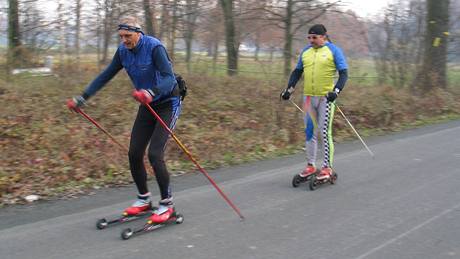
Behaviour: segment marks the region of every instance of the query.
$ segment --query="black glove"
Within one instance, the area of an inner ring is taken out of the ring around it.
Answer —
[[[338,96],[338,95],[340,91],[340,89],[336,88],[335,87],[334,91],[331,91],[326,94],[327,101],[330,102],[334,102]]]
[[[282,91],[280,95],[280,99],[281,98],[284,100],[289,100],[292,92],[294,92],[294,87],[288,87]]]

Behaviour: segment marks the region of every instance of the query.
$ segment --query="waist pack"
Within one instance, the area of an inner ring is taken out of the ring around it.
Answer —
[[[175,74],[176,79],[177,83],[176,91],[174,92],[178,92],[177,93],[179,97],[180,95],[182,102],[187,94],[187,88],[186,83],[182,76],[178,74]]]

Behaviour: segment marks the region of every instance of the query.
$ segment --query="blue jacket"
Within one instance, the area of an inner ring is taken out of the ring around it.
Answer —
[[[165,48],[159,40],[150,36],[141,35],[141,36],[135,48],[130,50],[125,47],[124,44],[120,44],[114,56],[110,65],[99,75],[92,82],[85,90],[83,96],[86,99],[93,95],[102,88],[124,67],[136,89],[151,89],[155,94],[154,101],[164,101],[171,98],[173,89],[177,83],[174,74],[173,69]]]

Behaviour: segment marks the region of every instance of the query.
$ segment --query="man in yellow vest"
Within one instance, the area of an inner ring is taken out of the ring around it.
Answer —
[[[316,24],[309,29],[308,34],[308,39],[309,43],[303,50],[300,55],[297,66],[291,74],[287,87],[281,94],[281,98],[285,100],[289,100],[296,84],[304,73],[304,108],[306,112],[305,121],[307,164],[306,168],[300,173],[300,177],[307,177],[317,171],[315,164],[317,151],[317,137],[320,132],[324,150],[324,158],[320,173],[316,176],[318,180],[324,180],[330,178],[332,174],[332,168],[334,148],[332,136],[332,124],[335,107],[335,100],[344,87],[348,77],[347,72],[348,67],[344,56],[340,48],[330,42],[325,26],[321,24]],[[334,78],[338,70],[339,78],[334,84]]]

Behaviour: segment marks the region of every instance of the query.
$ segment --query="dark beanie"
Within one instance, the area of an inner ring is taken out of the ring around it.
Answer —
[[[327,30],[326,29],[324,25],[322,24],[316,24],[314,25],[309,29],[308,34],[325,35],[326,35]]]

